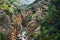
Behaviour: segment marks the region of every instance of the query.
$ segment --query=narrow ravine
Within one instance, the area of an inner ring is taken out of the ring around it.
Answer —
[[[60,0],[0,0],[0,40],[60,40]]]

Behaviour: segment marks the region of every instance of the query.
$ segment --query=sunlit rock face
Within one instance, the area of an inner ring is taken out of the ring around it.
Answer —
[[[36,13],[32,15],[31,19],[32,20],[28,21],[27,26],[27,37],[26,35],[27,39],[28,40],[30,39],[31,40],[34,38],[31,39],[32,32],[33,33],[39,33],[40,35],[40,30],[39,32],[40,28],[41,24],[40,26],[41,23],[43,19],[44,20],[45,15],[49,14],[48,13],[48,8],[47,3],[43,0],[42,1],[38,1],[40,2],[30,4],[30,6],[28,8],[28,15],[29,13],[32,14],[31,12],[34,10],[35,12]],[[30,13],[29,10],[32,10]],[[46,5],[45,6],[45,4],[46,4]],[[29,16],[30,16],[31,15],[29,15]],[[37,19],[37,17],[38,17],[38,18]]]

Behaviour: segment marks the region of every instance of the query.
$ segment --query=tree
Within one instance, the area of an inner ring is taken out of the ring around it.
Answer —
[[[0,32],[0,40],[8,40],[8,38],[7,34],[6,34],[2,32]]]
[[[19,7],[18,3],[19,4],[16,0],[0,0],[0,8],[2,8],[4,10],[9,12],[10,13],[14,13],[19,12],[16,10],[19,10],[18,5]]]
[[[44,22],[42,22],[42,28],[41,26],[42,33],[41,31],[42,36],[41,34],[42,38],[41,36],[42,40],[60,40],[59,36],[60,38],[59,34],[60,36],[60,31],[59,33],[60,29],[60,24],[59,26],[60,22],[59,19],[60,21],[60,8],[59,3],[60,5],[60,0],[51,0],[51,4],[47,6],[49,6],[48,16],[47,14],[44,20]]]

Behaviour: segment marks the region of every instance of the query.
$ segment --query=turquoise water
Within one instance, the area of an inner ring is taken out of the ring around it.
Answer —
[[[25,28],[22,32],[22,40],[26,40],[25,37],[26,32]]]

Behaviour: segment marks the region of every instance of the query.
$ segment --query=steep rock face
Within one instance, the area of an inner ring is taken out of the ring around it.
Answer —
[[[7,15],[7,13],[3,10],[0,8],[0,32],[2,32],[8,35],[9,36],[12,30],[11,21],[11,19],[9,15]]]
[[[10,14],[5,11],[1,9],[0,10],[0,31],[1,31],[8,34],[9,37],[8,38],[12,40],[17,38],[15,37],[21,33],[21,28],[22,30],[21,26],[22,28],[22,19],[21,18],[22,16],[18,14],[19,16],[14,15],[16,14],[8,15]]]
[[[1,22],[0,26],[7,29],[7,28],[10,23],[10,18],[7,14],[6,16],[6,12],[4,12],[1,8],[0,11],[0,24]],[[8,25],[7,26],[7,24],[8,24]]]
[[[26,17],[29,17],[30,16],[30,20],[29,21],[27,21],[27,29],[26,30],[27,30],[27,36],[26,37],[27,37],[27,40],[31,40],[35,38],[31,38],[31,36],[33,33],[39,33],[40,31],[39,30],[40,30],[40,25],[46,14],[47,15],[48,14],[48,6],[47,6],[48,5],[47,3],[49,3],[49,1],[47,2],[43,0],[41,0],[40,2],[38,2],[36,4],[33,3],[29,6],[29,8],[28,8],[28,14],[30,15]],[[39,29],[38,32],[36,32],[39,27]],[[29,14],[29,10],[31,11],[30,14]],[[34,13],[31,12],[34,11]],[[33,6],[33,5],[35,5]],[[39,39],[39,40],[41,40]],[[39,4],[39,5],[38,4]],[[41,5],[40,4],[41,4]],[[39,5],[40,5],[40,6]]]

